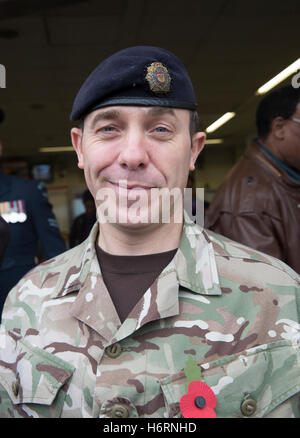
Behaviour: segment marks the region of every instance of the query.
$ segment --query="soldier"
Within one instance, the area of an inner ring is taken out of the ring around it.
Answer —
[[[78,157],[78,166],[84,170],[87,184],[97,204],[98,220],[86,241],[36,268],[26,275],[10,293],[5,305],[0,354],[0,413],[2,417],[98,417],[102,418],[173,417],[299,417],[300,367],[299,276],[283,262],[203,229],[182,212],[177,222],[173,208],[168,221],[163,220],[165,204],[151,194],[157,189],[182,193],[204,143],[205,134],[194,129],[196,101],[190,78],[180,60],[170,52],[157,47],[132,47],[116,53],[101,63],[84,82],[74,102],[71,119],[81,121],[80,126],[72,128],[72,141]]]
[[[8,293],[17,282],[31,269],[36,265],[35,257],[38,255],[38,244],[40,244],[43,256],[47,260],[65,251],[66,247],[65,243],[59,231],[57,222],[52,210],[52,207],[48,200],[46,186],[42,183],[38,183],[35,181],[27,180],[11,175],[5,174],[0,168],[0,214],[9,225],[10,231],[10,241],[2,264],[0,268],[0,318],[4,302]],[[0,140],[0,158],[2,154],[2,145]]]

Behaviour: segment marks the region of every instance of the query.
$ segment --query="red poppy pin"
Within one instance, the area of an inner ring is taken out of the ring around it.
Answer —
[[[217,401],[214,393],[208,385],[202,381],[201,371],[199,367],[191,356],[189,356],[187,361],[186,368],[184,369],[188,382],[188,387],[187,394],[183,395],[180,400],[180,409],[184,418],[216,418],[216,414],[214,410]]]

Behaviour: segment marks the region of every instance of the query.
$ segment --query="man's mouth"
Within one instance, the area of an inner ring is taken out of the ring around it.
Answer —
[[[109,183],[121,189],[134,190],[149,190],[155,186],[145,184],[140,182],[127,182],[126,180],[122,181],[123,180],[118,181],[114,181],[110,180]]]

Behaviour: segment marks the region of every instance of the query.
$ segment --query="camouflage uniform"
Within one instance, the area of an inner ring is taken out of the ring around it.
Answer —
[[[102,280],[95,250],[95,241],[98,229],[96,224],[87,240],[80,245],[35,268],[10,292],[3,315],[4,323],[0,338],[0,416],[5,417],[180,417],[179,400],[186,391],[186,378],[183,370],[190,354],[201,367],[203,379],[213,390],[217,398],[216,417],[272,416],[283,417],[299,416],[300,369],[299,276],[282,262],[211,232],[204,231],[186,218],[179,250],[174,258],[139,302],[122,325]],[[251,409],[240,409],[247,400],[253,402]]]

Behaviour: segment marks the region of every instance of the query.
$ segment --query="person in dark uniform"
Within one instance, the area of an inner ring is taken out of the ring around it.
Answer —
[[[93,196],[88,189],[83,193],[82,198],[85,208],[85,213],[81,214],[74,219],[71,229],[69,237],[69,244],[71,248],[83,242],[88,236],[93,226],[97,219],[96,216],[96,208]]]
[[[4,219],[0,216],[0,267],[4,256],[5,252],[9,242],[10,232],[9,226]]]
[[[38,244],[40,244],[42,254],[45,259],[51,258],[65,251],[66,247],[65,243],[60,233],[57,222],[52,210],[52,207],[48,200],[46,186],[42,183],[30,180],[26,180],[15,176],[6,174],[0,168],[0,216],[9,224],[10,232],[10,240],[2,263],[0,267],[0,315],[1,315],[4,302],[8,293],[17,282],[31,269],[37,264],[35,258],[38,254]],[[2,145],[0,140],[0,157],[2,154]]]

